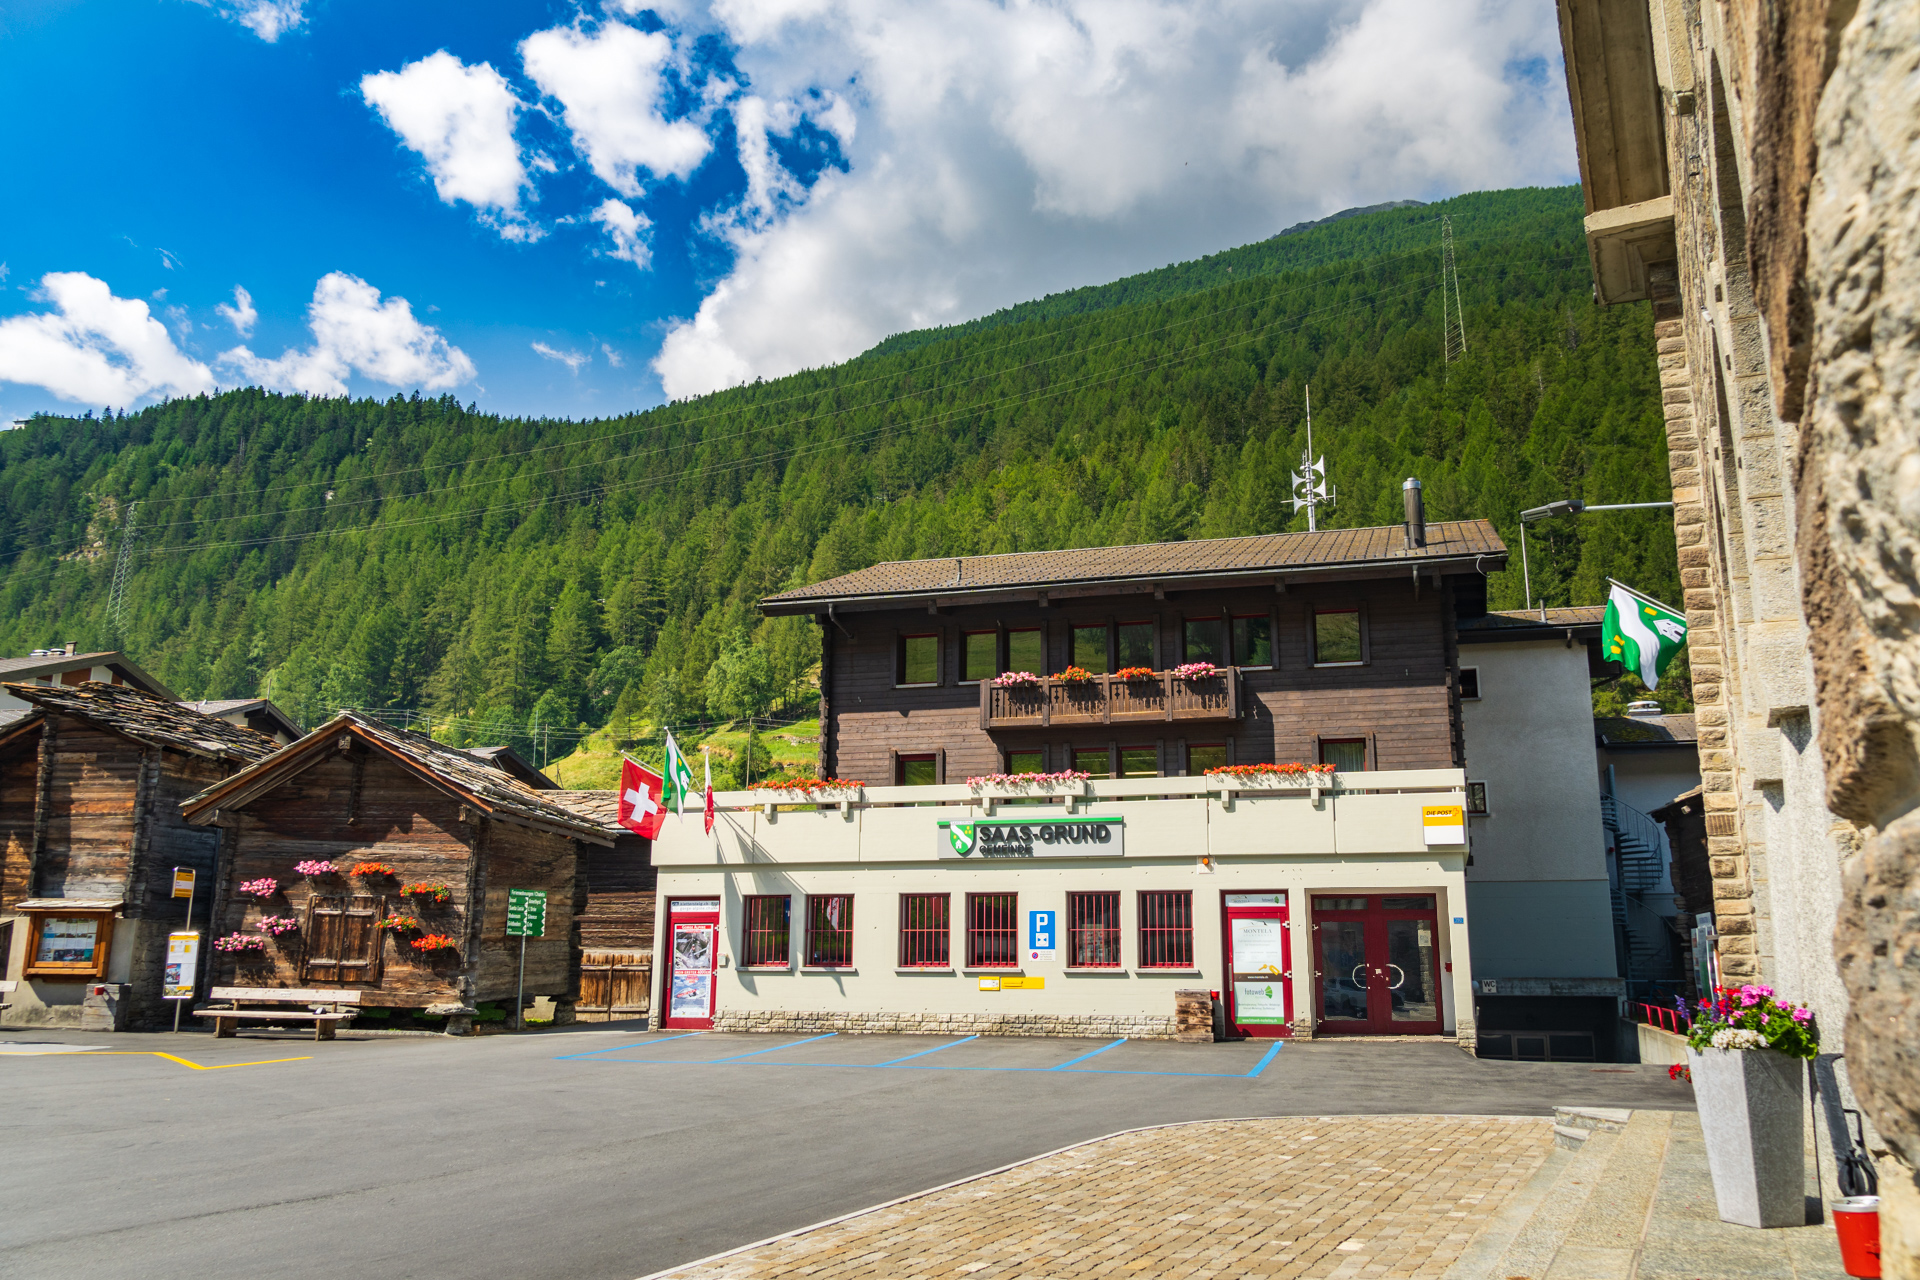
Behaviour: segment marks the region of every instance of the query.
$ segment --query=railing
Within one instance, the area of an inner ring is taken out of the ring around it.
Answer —
[[[1038,685],[998,686],[989,681],[981,681],[980,712],[982,729],[991,729],[1181,721],[1241,719],[1238,668],[1221,668],[1216,675],[1191,679],[1177,677],[1169,670],[1136,680],[1125,680],[1110,674],[1075,683],[1044,676]]]
[[[1635,1006],[1641,1011],[1639,1021],[1679,1035],[1687,1035],[1691,1024],[1690,1016],[1676,1008],[1640,1002]]]

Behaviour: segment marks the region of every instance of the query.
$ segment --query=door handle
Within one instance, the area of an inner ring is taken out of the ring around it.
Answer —
[[[1356,965],[1350,977],[1350,982],[1358,988],[1365,989],[1367,985],[1365,978],[1354,976],[1362,974],[1367,967],[1363,962],[1362,964]]]
[[[1404,984],[1405,978],[1404,971],[1398,966],[1390,963],[1387,967],[1394,970],[1400,975],[1399,979],[1389,985],[1389,990],[1396,990]]]

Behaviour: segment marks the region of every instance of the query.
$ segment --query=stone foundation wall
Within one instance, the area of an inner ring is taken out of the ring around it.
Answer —
[[[1041,1036],[1173,1040],[1178,1038],[1175,1015],[997,1015],[954,1013],[872,1013],[783,1011],[720,1011],[714,1020],[716,1032],[970,1035],[989,1036]]]

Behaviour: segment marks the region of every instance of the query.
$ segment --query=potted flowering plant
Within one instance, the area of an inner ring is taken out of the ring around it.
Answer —
[[[1688,1035],[1689,1064],[1721,1220],[1754,1227],[1802,1226],[1805,1222],[1802,1120],[1804,1061],[1818,1054],[1818,1037],[1809,1008],[1779,1001],[1769,986],[1747,985],[1717,990],[1713,999],[1700,1001]]]
[[[392,914],[377,921],[375,926],[396,932],[410,932],[417,931],[420,927],[418,919],[410,915],[400,914]]]
[[[377,861],[365,861],[357,863],[352,869],[350,875],[356,878],[375,879],[390,879],[397,878],[397,871],[392,865]]]
[[[1042,684],[1041,677],[1035,673],[1023,671],[1009,671],[996,676],[991,683],[996,687],[1019,690],[1037,690]]]
[[[750,784],[747,789],[751,791],[767,791],[790,792],[803,794],[849,792],[860,790],[866,785],[859,780],[803,776],[785,779],[765,779]]]
[[[449,936],[437,934],[429,934],[412,940],[410,945],[415,952],[425,955],[429,955],[440,952],[450,952],[457,948],[457,941]]]
[[[297,863],[294,868],[295,873],[304,877],[316,879],[335,876],[339,874],[338,868],[333,862],[324,860],[308,860]]]
[[[426,905],[441,906],[448,904],[452,897],[452,891],[448,886],[423,882],[406,885],[402,890],[403,896],[425,899]]]
[[[1094,674],[1076,665],[1071,665],[1053,677],[1057,681],[1070,685],[1085,685],[1094,682],[1096,678]]]
[[[1183,664],[1174,668],[1171,673],[1176,678],[1188,681],[1194,681],[1209,678],[1219,674],[1219,669],[1212,663],[1205,660]]]
[[[264,934],[276,938],[299,930],[298,918],[291,916],[267,916],[257,921],[255,927]]]
[[[244,895],[264,900],[272,897],[279,892],[279,885],[276,879],[269,877],[239,883],[238,892]]]
[[[1151,668],[1143,666],[1129,666],[1121,668],[1114,673],[1117,678],[1129,683],[1148,681],[1154,678],[1154,673]]]
[[[978,791],[1024,790],[1033,788],[1050,789],[1065,787],[1076,794],[1082,789],[1079,785],[1091,777],[1090,773],[1068,769],[1054,772],[999,773],[968,777],[965,782],[972,789]]]
[[[235,933],[216,939],[211,943],[214,949],[232,953],[264,953],[269,939],[261,934],[243,934]]]

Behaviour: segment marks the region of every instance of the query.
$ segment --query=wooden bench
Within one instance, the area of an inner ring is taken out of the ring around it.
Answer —
[[[228,1001],[225,1008],[211,1007],[195,1010],[194,1016],[214,1020],[216,1039],[236,1036],[241,1021],[264,1022],[312,1022],[316,1041],[334,1039],[336,1024],[353,1019],[358,1009],[341,1010],[340,1005],[359,1005],[362,992],[321,989],[230,988],[215,987],[210,992],[210,999]]]

